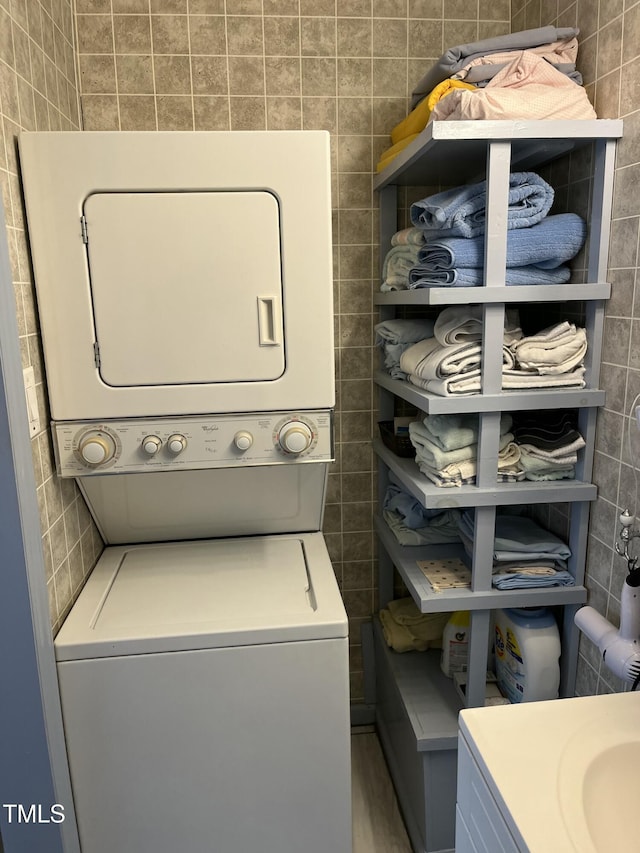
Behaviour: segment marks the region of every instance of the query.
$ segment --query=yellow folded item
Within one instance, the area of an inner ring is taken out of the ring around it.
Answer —
[[[386,644],[397,652],[416,651],[424,651],[430,648],[441,648],[442,635],[450,613],[421,614],[411,599],[390,602],[389,609],[382,609],[379,614],[382,626]],[[392,613],[392,609],[402,619],[410,619],[410,624],[397,621]]]
[[[459,80],[446,79],[440,83],[410,112],[408,116],[393,128],[391,132],[391,140],[394,145],[407,137],[420,133],[426,126],[429,121],[434,105],[455,89],[463,89],[472,90],[478,87]]]
[[[379,173],[381,171],[388,166],[395,157],[415,139],[420,135],[417,133],[409,136],[382,152],[376,168]]]

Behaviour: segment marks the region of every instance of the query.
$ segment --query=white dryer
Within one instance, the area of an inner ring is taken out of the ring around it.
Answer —
[[[328,134],[320,132],[234,133],[27,133],[20,137],[20,154],[44,348],[58,474],[76,478],[107,547],[55,640],[68,758],[83,853],[326,853],[351,851],[347,618],[321,531],[328,466],[333,459],[332,408],[334,400]]]

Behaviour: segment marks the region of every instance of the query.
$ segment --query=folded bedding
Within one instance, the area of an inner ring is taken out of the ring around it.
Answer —
[[[507,232],[506,267],[537,267],[541,269],[554,269],[569,261],[578,253],[584,244],[587,232],[584,220],[576,214],[569,213],[544,217],[542,221],[528,228],[516,229]],[[419,268],[426,273],[460,268],[483,268],[485,256],[485,237],[467,238],[455,237],[430,240],[420,247],[418,254]]]
[[[443,514],[444,510],[436,509],[427,509],[412,495],[404,489],[402,485],[396,478],[392,471],[389,471],[389,482],[383,500],[383,509],[394,512],[408,528],[413,529],[424,527],[436,518]]]
[[[557,41],[574,38],[579,35],[579,28],[559,28],[547,26],[494,37],[455,46],[447,49],[440,58],[425,74],[413,89],[411,107],[414,107],[442,81],[450,77],[474,59],[490,54],[497,54],[502,51],[523,50],[541,45],[551,44]]]
[[[411,205],[410,216],[413,226],[429,231],[425,236],[428,240],[443,237],[477,237],[485,234],[486,216],[486,180],[478,183],[452,188],[417,201]],[[535,172],[512,172],[509,179],[507,229],[525,228],[538,223],[548,214],[554,199],[554,189]],[[474,97],[478,93],[464,93]]]
[[[487,53],[469,60],[461,69],[453,74],[451,79],[463,81],[480,86],[484,86],[514,59],[518,56],[522,48],[517,50],[503,51],[496,53]],[[567,76],[580,86],[583,82],[581,73],[576,70],[576,64],[578,49],[578,41],[576,37],[571,37],[543,45],[526,47],[526,50],[540,56],[557,70]]]
[[[455,89],[448,97],[434,106],[432,118],[439,121],[452,120],[462,121],[477,120],[586,120],[598,118],[585,90],[540,57],[523,50],[520,55],[494,76],[484,88],[477,88],[473,91]]]

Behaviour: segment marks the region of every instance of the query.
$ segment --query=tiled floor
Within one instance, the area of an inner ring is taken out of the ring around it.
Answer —
[[[353,729],[351,740],[352,768],[353,846],[353,853],[413,853],[407,836],[384,758],[375,732],[368,728]]]

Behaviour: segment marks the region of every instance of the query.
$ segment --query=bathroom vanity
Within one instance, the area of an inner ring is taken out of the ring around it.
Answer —
[[[612,853],[635,853],[638,849],[638,833],[634,816],[625,806],[624,797],[635,790],[640,762],[640,693],[625,693],[462,710],[460,717],[455,853],[503,852],[508,853]]]

